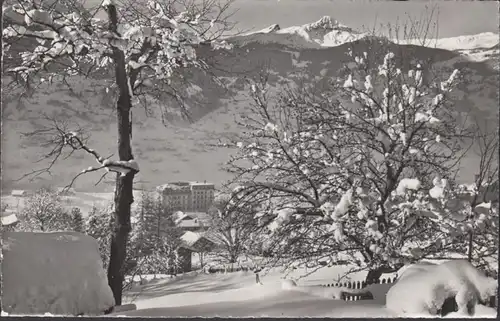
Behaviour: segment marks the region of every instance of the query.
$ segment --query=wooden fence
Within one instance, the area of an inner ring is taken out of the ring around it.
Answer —
[[[396,277],[392,278],[388,277],[390,278],[383,278],[375,281],[371,283],[368,283],[364,281],[353,281],[339,282],[327,284],[322,285],[322,286],[327,287],[345,287],[351,289],[362,289],[371,284],[390,284],[395,282],[397,278]]]
[[[244,267],[228,268],[227,269],[223,268],[216,268],[210,267],[209,266],[208,271],[210,274],[217,273],[228,273],[244,271],[244,272],[253,271],[253,269],[248,267]]]

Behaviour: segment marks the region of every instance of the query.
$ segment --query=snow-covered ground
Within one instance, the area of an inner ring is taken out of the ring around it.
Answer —
[[[318,291],[288,290],[283,290],[281,286],[282,276],[278,269],[260,277],[263,285],[256,284],[254,272],[240,272],[210,275],[193,273],[183,276],[173,278],[167,277],[153,280],[142,286],[138,285],[126,293],[126,303],[135,303],[138,310],[116,314],[130,316],[202,316],[206,317],[225,316],[240,317],[251,316],[260,317],[271,316],[275,317],[284,316],[360,316],[390,316],[383,307],[384,301],[383,295],[375,296],[376,300],[368,302],[355,301],[351,302],[335,300],[322,295],[327,288],[317,287]],[[318,276],[311,276],[296,282],[302,287],[318,281]],[[332,282],[330,278],[322,281]]]
[[[322,269],[303,278],[298,277],[307,273],[304,269],[294,271],[286,280],[296,280],[297,287],[291,286],[290,282],[283,287],[283,274],[277,268],[261,276],[262,285],[256,284],[254,272],[240,272],[208,275],[194,272],[178,277],[163,276],[150,280],[143,285],[136,284],[126,294],[125,303],[134,303],[137,307],[137,311],[120,312],[113,315],[120,316],[190,317],[200,316],[207,317],[368,317],[397,317],[401,315],[386,308],[386,294],[393,284],[372,285],[365,288],[373,294],[373,300],[346,301],[337,299],[340,291],[354,291],[346,288],[329,288],[317,285],[329,283],[350,268],[343,266]],[[495,317],[497,310],[478,305],[476,312],[476,317]],[[353,279],[364,279],[365,273],[353,274]]]

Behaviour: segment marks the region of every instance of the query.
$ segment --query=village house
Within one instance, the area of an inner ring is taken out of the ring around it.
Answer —
[[[201,212],[184,212],[178,211],[173,214],[173,219],[176,226],[186,231],[199,231],[203,230],[208,229],[211,225],[210,219],[207,213]]]
[[[182,244],[181,246],[182,250],[182,254],[186,256],[183,260],[183,262],[189,261],[189,266],[186,262],[183,268],[189,268],[189,272],[193,269],[192,263],[192,254],[197,253],[199,257],[200,267],[203,267],[203,261],[205,253],[211,252],[215,250],[218,246],[218,242],[216,238],[208,232],[198,232],[186,231],[181,237]]]

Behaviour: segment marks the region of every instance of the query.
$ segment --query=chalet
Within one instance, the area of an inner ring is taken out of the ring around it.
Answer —
[[[202,233],[198,232],[198,233],[190,231],[186,231],[181,237],[182,242],[187,245],[191,248],[196,252],[207,252],[213,250],[217,246],[218,242],[216,238],[209,233]]]
[[[192,254],[197,253],[202,256],[204,252],[210,252],[217,247],[218,242],[213,236],[208,233],[202,233],[198,232],[186,231],[181,237],[181,244],[179,248],[178,253],[181,258],[181,267],[184,272],[188,272],[192,270]]]
[[[199,231],[207,228],[211,226],[210,220],[207,214],[202,212],[184,212],[178,211],[173,214],[173,219],[176,225],[182,229],[188,231]]]

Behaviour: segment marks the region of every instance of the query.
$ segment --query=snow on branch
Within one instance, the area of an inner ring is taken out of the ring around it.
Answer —
[[[83,170],[75,176],[71,182],[66,188],[70,188],[77,178],[84,174],[98,171],[102,169],[106,171],[96,185],[102,180],[107,173],[112,172],[120,173],[121,177],[130,173],[137,174],[140,170],[137,161],[133,159],[125,161],[123,160],[110,160],[113,155],[106,157],[101,156],[98,152],[88,146],[87,139],[84,129],[80,128],[76,130],[69,130],[70,125],[67,122],[56,120],[43,114],[41,118],[51,123],[35,131],[27,133],[23,133],[24,137],[34,140],[42,146],[50,150],[40,158],[37,162],[49,161],[48,165],[41,169],[35,170],[22,176],[18,180],[31,176],[36,177],[44,173],[50,174],[57,161],[61,159],[66,159],[72,156],[75,152],[84,151],[94,157],[98,164],[97,166],[91,166]]]
[[[120,173],[121,176],[125,176],[130,173],[135,174],[139,172],[139,166],[136,160],[132,159],[127,161],[116,161],[100,156],[100,154],[93,149],[89,148],[78,136],[76,132],[71,132],[64,135],[65,140],[65,144],[66,144],[75,150],[83,150],[92,155],[93,155],[96,160],[100,166],[96,167],[90,167],[81,171],[73,180],[72,183],[81,175],[91,172],[97,171],[104,168],[108,172],[113,172]]]

